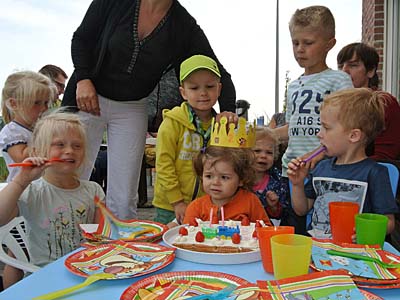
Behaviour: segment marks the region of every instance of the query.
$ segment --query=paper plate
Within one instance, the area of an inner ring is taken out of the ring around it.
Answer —
[[[183,299],[201,294],[209,293],[220,290],[230,285],[237,286],[237,289],[232,293],[241,295],[240,299],[256,299],[258,287],[243,279],[234,275],[219,272],[197,271],[185,271],[181,272],[170,272],[151,276],[138,281],[125,290],[119,300],[133,300],[156,299]]]
[[[194,262],[208,264],[235,264],[248,263],[262,260],[259,249],[254,251],[249,252],[237,253],[214,253],[198,252],[184,249],[176,248],[175,246],[176,250],[176,256],[182,259]],[[186,225],[182,225],[172,228],[163,234],[163,240],[169,247],[174,247],[173,244],[179,234],[179,228]]]
[[[361,293],[365,296],[366,300],[383,300],[385,299],[371,292],[361,289],[359,289]]]
[[[121,241],[116,241],[113,243],[105,244],[100,246],[84,249],[71,255],[65,261],[65,265],[69,271],[80,276],[87,277],[90,275],[101,273],[110,273],[115,275],[114,279],[118,279],[135,277],[154,272],[165,267],[173,261],[175,257],[174,253],[175,249],[149,243],[125,243]]]
[[[330,240],[323,240],[313,239],[313,259],[318,257],[319,261],[315,261],[310,265],[314,270],[318,271],[339,269],[344,270],[351,276],[353,280],[359,287],[380,289],[391,288],[400,288],[400,268],[386,269],[381,267],[375,263],[329,255],[324,253],[325,250],[331,249],[364,255],[379,258],[386,262],[393,261],[400,261],[400,256],[376,247],[366,247],[362,245],[352,244],[335,244]]]
[[[125,222],[120,226],[118,228],[121,236],[120,240],[128,241],[143,242],[148,242],[150,243],[159,240],[162,236],[168,229],[166,225],[156,222],[144,220],[130,220]],[[103,236],[96,234],[99,224],[80,224],[80,228],[82,229],[82,234],[88,241],[103,242],[107,243],[113,240],[108,239]],[[128,237],[133,233],[138,232],[144,230],[144,233],[136,237],[132,238]]]

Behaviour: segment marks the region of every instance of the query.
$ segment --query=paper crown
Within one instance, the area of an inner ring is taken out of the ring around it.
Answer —
[[[247,124],[245,118],[239,118],[237,128],[235,128],[235,123],[230,123],[228,131],[227,130],[227,126],[228,122],[226,117],[222,117],[218,124],[213,118],[212,125],[212,130],[211,135],[210,146],[230,147],[235,148],[252,148],[255,144],[255,122],[253,125]]]

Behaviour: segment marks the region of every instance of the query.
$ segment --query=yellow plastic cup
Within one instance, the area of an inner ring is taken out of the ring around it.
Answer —
[[[273,273],[273,267],[271,249],[271,244],[270,240],[272,236],[280,234],[294,234],[295,230],[293,226],[268,226],[266,227],[258,227],[256,228],[259,244],[262,261],[264,270],[269,273]]]
[[[279,235],[276,235],[271,238],[272,262],[273,261],[274,276],[277,280],[285,278],[308,274],[311,257],[312,243],[312,239],[303,235],[293,234],[283,234]]]

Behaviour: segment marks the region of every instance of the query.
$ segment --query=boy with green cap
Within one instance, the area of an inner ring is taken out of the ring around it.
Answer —
[[[155,221],[166,224],[176,219],[179,224],[183,219],[187,205],[194,199],[204,194],[192,166],[192,157],[208,144],[211,132],[211,122],[216,113],[213,107],[216,103],[220,94],[222,85],[220,81],[221,75],[216,62],[212,59],[203,55],[195,55],[182,62],[180,70],[180,85],[179,89],[184,101],[181,105],[170,110],[166,109],[163,112],[163,121],[160,126],[157,137],[156,154],[156,177],[153,204],[156,208],[156,214]],[[223,114],[228,117],[230,121],[234,121],[238,118],[232,113],[224,112]]]

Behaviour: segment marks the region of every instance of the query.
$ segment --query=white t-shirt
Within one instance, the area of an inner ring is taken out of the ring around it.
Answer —
[[[14,163],[13,159],[8,155],[8,149],[12,146],[20,144],[24,144],[28,145],[31,141],[32,135],[32,131],[29,129],[13,121],[5,125],[0,132],[0,151],[1,149],[6,164]],[[9,174],[7,178],[7,182],[11,181],[19,171],[20,167],[15,167],[11,168],[8,168]]]
[[[286,121],[289,125],[289,137],[288,146],[282,158],[282,175],[286,177],[287,165],[292,159],[305,154],[317,148],[320,144],[317,134],[320,130],[320,113],[319,109],[324,97],[336,91],[352,88],[353,86],[350,76],[346,72],[328,69],[321,72],[310,75],[303,76],[291,82],[288,87],[287,102]]]
[[[75,189],[62,189],[55,186],[40,178],[29,185],[21,196],[18,202],[19,214],[25,217],[26,221],[26,230],[31,262],[36,265],[42,266],[78,248],[83,240],[78,224],[93,223],[95,215],[95,209],[94,198],[96,195],[103,201],[105,196],[100,185],[92,181],[80,180],[80,186]]]

